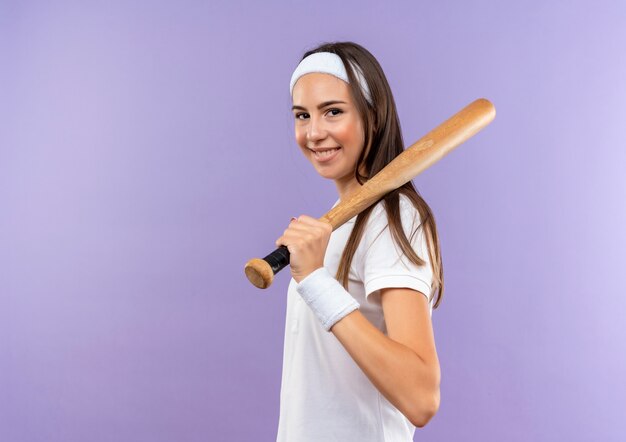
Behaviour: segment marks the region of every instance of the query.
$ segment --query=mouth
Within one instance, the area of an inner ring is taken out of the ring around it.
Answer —
[[[337,147],[335,148],[324,148],[313,150],[314,149],[309,149],[312,153],[314,158],[319,162],[327,162],[331,160],[336,157],[338,152],[342,147]]]

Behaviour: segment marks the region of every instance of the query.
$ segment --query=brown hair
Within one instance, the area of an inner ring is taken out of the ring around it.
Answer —
[[[394,99],[386,77],[379,63],[369,51],[354,42],[328,42],[308,51],[303,55],[302,59],[316,52],[329,52],[337,54],[342,60],[348,74],[350,90],[357,109],[362,119],[365,134],[364,147],[355,169],[355,178],[361,185],[374,176],[404,150],[404,144]],[[417,255],[402,228],[400,213],[400,194],[405,194],[420,213],[421,223],[412,234],[411,239],[422,225],[428,247],[428,251],[433,273],[433,286],[438,292],[437,300],[432,308],[437,308],[440,303],[444,290],[443,269],[438,236],[434,216],[428,205],[419,194],[412,182],[408,181],[401,187],[389,193],[357,215],[354,227],[344,248],[336,278],[347,289],[350,266],[355,252],[360,242],[366,224],[371,212],[378,202],[383,200],[392,236],[403,252],[418,267],[427,263]],[[364,96],[351,63],[359,67],[368,86],[373,104],[371,106]],[[366,175],[360,175],[362,170]]]

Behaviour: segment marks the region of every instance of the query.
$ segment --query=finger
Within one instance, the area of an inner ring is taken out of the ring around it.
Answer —
[[[316,219],[307,215],[301,215],[295,219],[297,219],[297,222],[307,224],[314,224],[319,221]]]
[[[304,240],[307,236],[306,232],[294,232],[293,230],[287,229],[284,234],[275,241],[275,243],[277,246],[281,245],[290,246],[294,244],[298,244]]]
[[[285,236],[291,236],[295,238],[301,238],[307,241],[312,241],[321,238],[325,237],[327,234],[326,230],[322,227],[310,225],[304,225],[297,223],[292,223],[289,227],[284,233]]]
[[[330,223],[316,219],[307,215],[301,215],[297,218],[297,222],[290,223],[290,227],[292,225],[302,224],[310,226],[315,226],[320,228],[325,231],[329,229],[329,227],[332,232],[332,226]]]
[[[305,232],[313,230],[314,230],[318,227],[308,224],[306,224],[298,222],[292,222],[285,231],[286,232],[290,231],[293,232]]]
[[[307,226],[316,231],[322,233],[332,233],[333,229],[332,225],[329,222],[321,221],[314,219],[313,220],[310,224],[307,224]],[[305,222],[301,223],[302,224]]]

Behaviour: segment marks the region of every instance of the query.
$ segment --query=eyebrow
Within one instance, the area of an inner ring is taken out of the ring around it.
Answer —
[[[321,103],[316,107],[320,110],[325,107],[334,104],[339,104],[339,103],[343,104],[347,104],[346,102],[337,100],[332,100]],[[302,110],[306,110],[307,109],[301,106],[295,105],[293,107],[292,105],[292,110],[296,110],[297,109]]]

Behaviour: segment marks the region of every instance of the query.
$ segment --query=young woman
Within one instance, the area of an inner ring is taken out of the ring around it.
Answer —
[[[412,441],[416,427],[423,427],[437,412],[440,401],[440,371],[431,320],[433,308],[437,308],[443,294],[443,272],[435,220],[429,208],[410,181],[335,230],[329,225],[305,214],[293,219],[275,245],[285,245],[290,253],[291,280],[288,291],[279,423],[277,442],[325,442]],[[383,70],[372,54],[360,45],[350,42],[325,43],[306,53],[293,73],[290,84],[297,145],[320,175],[335,182],[339,197],[337,204],[375,175],[405,149],[394,100]]]

